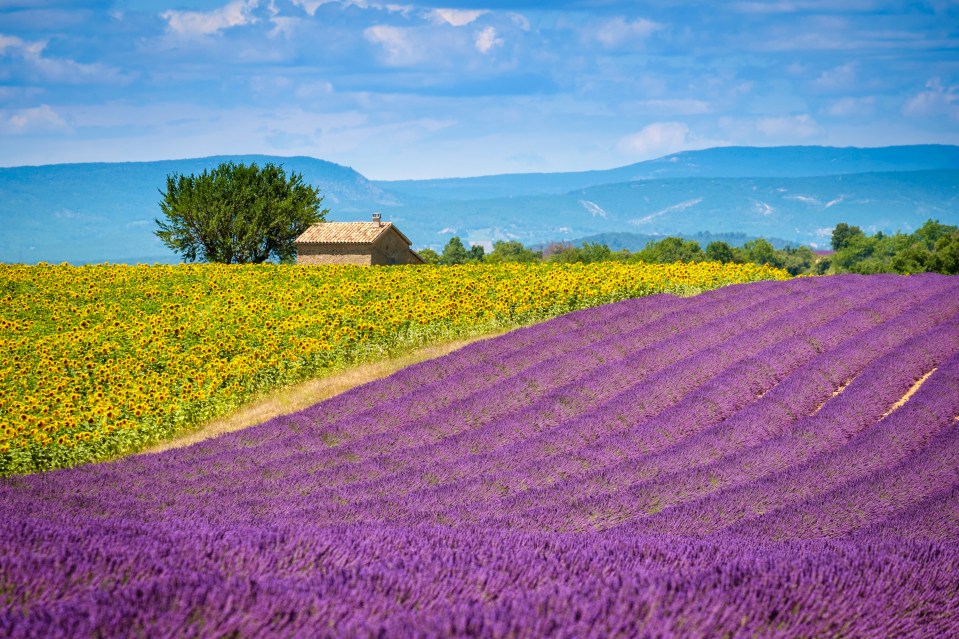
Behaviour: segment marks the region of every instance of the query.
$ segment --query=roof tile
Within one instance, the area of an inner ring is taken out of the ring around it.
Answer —
[[[323,244],[331,243],[360,244],[373,243],[393,225],[389,222],[381,224],[374,222],[322,222],[311,226],[296,239],[296,243]]]

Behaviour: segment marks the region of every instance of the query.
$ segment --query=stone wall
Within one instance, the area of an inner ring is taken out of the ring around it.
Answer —
[[[371,254],[372,248],[370,244],[305,244],[297,246],[297,264],[338,264],[371,265]]]
[[[377,265],[385,265],[406,264],[419,263],[413,258],[408,245],[396,232],[391,231],[385,234],[379,240],[373,247],[372,254],[372,264]]]

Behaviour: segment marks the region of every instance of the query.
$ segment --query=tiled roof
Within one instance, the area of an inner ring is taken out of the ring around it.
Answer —
[[[296,243],[323,244],[337,243],[352,244],[371,244],[389,229],[393,228],[409,243],[408,239],[388,222],[381,224],[374,222],[323,222],[311,226],[296,239]]]

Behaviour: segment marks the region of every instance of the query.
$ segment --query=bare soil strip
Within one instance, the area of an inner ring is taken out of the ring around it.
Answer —
[[[274,417],[298,411],[371,381],[382,379],[403,368],[427,360],[441,357],[472,343],[508,332],[504,331],[424,347],[401,356],[363,364],[335,372],[328,376],[281,389],[249,404],[228,415],[220,417],[182,435],[143,450],[140,454],[149,454],[182,447],[262,423]]]
[[[918,390],[921,386],[938,368],[933,368],[914,383],[906,393],[885,413],[883,415],[881,419],[886,417],[894,411],[906,403]]]
[[[832,393],[831,397],[819,404],[813,411],[810,416],[817,414],[829,400],[836,397],[856,378],[852,377],[839,385],[839,387]]]

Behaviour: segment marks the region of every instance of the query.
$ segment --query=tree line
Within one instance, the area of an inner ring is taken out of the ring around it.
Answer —
[[[712,241],[703,249],[698,242],[677,237],[669,237],[650,242],[641,250],[632,252],[625,250],[613,251],[606,244],[588,243],[577,246],[567,243],[551,243],[539,250],[528,247],[517,241],[496,241],[488,254],[482,245],[465,246],[460,237],[453,236],[440,252],[427,248],[416,251],[427,263],[448,265],[478,263],[528,262],[585,263],[612,261],[662,263],[715,261],[725,263],[746,263],[767,264],[787,270],[790,274],[877,273],[902,273],[936,272],[948,274],[959,274],[959,227],[942,224],[935,220],[929,220],[913,233],[877,234],[868,235],[859,227],[840,222],[831,233],[832,254],[818,254],[807,246],[788,246],[778,250],[768,241],[761,238],[748,241],[742,246],[733,246],[723,241]]]
[[[641,251],[613,250],[603,243],[586,243],[578,247],[568,243],[551,243],[538,251],[517,241],[496,241],[488,254],[480,244],[467,248],[459,237],[452,237],[440,253],[428,248],[417,251],[427,263],[451,265],[473,263],[534,262],[583,263],[613,261],[639,261],[651,263],[697,262],[707,261],[766,264],[787,270],[790,274],[865,273],[905,273],[935,272],[959,275],[959,228],[930,219],[913,233],[867,234],[859,227],[840,222],[831,233],[832,255],[817,254],[808,246],[789,246],[777,250],[767,239],[755,239],[735,247],[724,241],[711,241],[703,249],[697,241],[671,237],[649,242]],[[328,210],[321,208],[322,199],[317,188],[306,184],[301,174],[287,176],[283,168],[269,163],[262,167],[227,162],[197,175],[168,174],[166,190],[160,190],[162,219],[156,219],[156,234],[165,245],[189,261],[234,263],[291,262],[296,258],[295,239],[311,225],[325,220]]]

